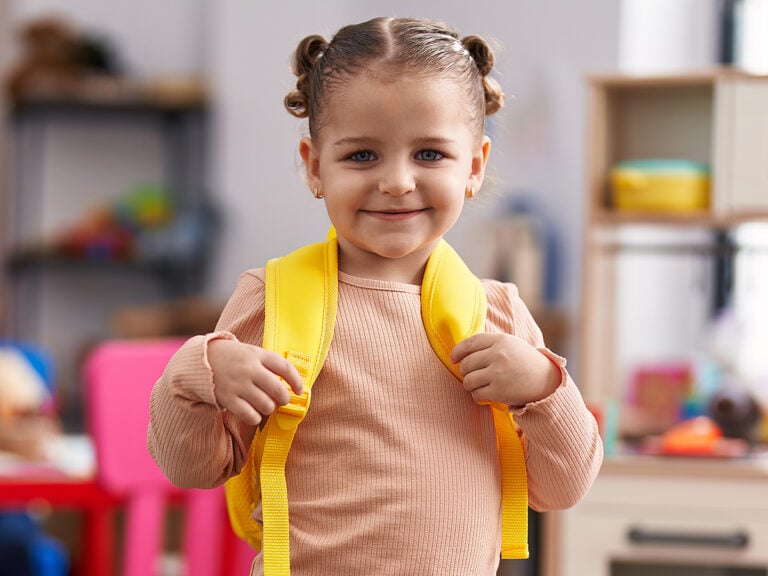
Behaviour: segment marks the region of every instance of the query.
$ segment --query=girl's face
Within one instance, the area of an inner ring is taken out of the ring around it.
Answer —
[[[339,266],[342,271],[358,276],[420,284],[426,261],[437,243],[459,218],[468,188],[478,191],[483,179],[490,143],[487,137],[478,138],[474,132],[464,91],[453,81],[437,77],[411,75],[385,80],[360,72],[332,92],[322,113],[322,128],[315,139],[304,138],[300,145],[311,191],[323,193],[329,218],[336,229],[339,243]]]

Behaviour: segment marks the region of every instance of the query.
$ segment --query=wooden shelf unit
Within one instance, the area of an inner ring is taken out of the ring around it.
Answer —
[[[725,232],[741,224],[757,221],[768,221],[768,171],[765,166],[768,147],[768,77],[751,75],[724,68],[706,72],[672,76],[594,75],[587,79],[589,98],[587,138],[588,154],[586,173],[586,213],[582,292],[582,370],[580,378],[586,399],[599,403],[612,394],[613,385],[605,381],[614,371],[610,365],[612,334],[606,314],[615,300],[615,271],[607,255],[617,252],[615,236],[629,226],[657,227],[661,230],[705,230]],[[711,170],[711,199],[709,210],[691,212],[631,212],[613,209],[608,172],[618,162],[643,158],[690,160],[707,164]]]
[[[768,221],[768,77],[748,75],[728,68],[673,76],[594,75],[588,78],[587,160],[585,189],[586,217],[584,231],[579,383],[586,400],[598,407],[624,400],[625,385],[617,365],[617,350],[626,318],[619,315],[617,303],[631,285],[620,279],[619,260],[636,251],[653,259],[690,250],[697,258],[716,258],[729,246],[667,241],[677,235],[723,237],[741,224]],[[762,518],[768,457],[756,457],[747,461],[707,461],[671,457],[654,458],[617,453],[608,456],[595,485],[584,501],[569,511],[544,514],[545,553],[542,573],[546,576],[618,576],[668,564],[679,568],[664,573],[691,574],[698,570],[724,570],[723,574],[768,574],[768,525]],[[708,164],[711,170],[711,201],[708,210],[688,213],[629,212],[616,210],[611,201],[609,170],[618,162],[643,158],[691,160]],[[733,534],[746,535],[737,546],[700,545],[708,539]],[[671,537],[667,542],[638,542],[632,536],[638,528]],[[659,242],[633,244],[629,233],[639,230]],[[635,308],[642,314],[650,304],[640,301]]]

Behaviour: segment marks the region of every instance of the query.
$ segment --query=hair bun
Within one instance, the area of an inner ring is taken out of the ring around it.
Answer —
[[[476,35],[472,35],[463,38],[461,42],[475,63],[482,80],[485,103],[485,111],[486,115],[491,115],[497,112],[504,104],[504,94],[500,86],[496,80],[489,76],[494,66],[495,60],[493,51],[485,39]]]
[[[295,51],[292,66],[293,72],[297,76],[296,89],[288,94],[284,100],[284,105],[289,113],[299,118],[305,118],[309,115],[310,93],[310,86],[309,75],[319,59],[328,46],[328,42],[321,35],[311,35],[306,37],[300,42]]]
[[[463,38],[461,42],[464,47],[469,53],[477,67],[481,76],[485,77],[490,73],[494,65],[494,55],[492,50],[486,41],[481,36],[471,35]]]
[[[294,54],[293,71],[298,78],[303,74],[309,72],[315,65],[317,60],[328,47],[328,43],[325,38],[319,35],[311,35],[304,38],[299,44]]]

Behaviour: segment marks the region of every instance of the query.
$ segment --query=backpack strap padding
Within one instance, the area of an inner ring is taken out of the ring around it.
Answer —
[[[426,268],[422,285],[422,318],[430,344],[442,362],[458,379],[462,379],[458,365],[451,362],[450,354],[456,344],[467,337],[485,330],[487,302],[482,282],[474,276],[458,254],[442,239],[431,255]],[[523,448],[508,406],[500,403],[490,403],[496,432],[502,479],[502,559],[528,558],[527,532],[528,522],[528,498],[527,477]]]
[[[462,379],[458,366],[451,362],[450,356],[453,348],[460,341],[471,335],[484,331],[486,318],[486,298],[482,283],[470,272],[458,254],[442,239],[432,253],[426,267],[422,284],[421,306],[423,323],[432,348],[444,364],[458,379]]]

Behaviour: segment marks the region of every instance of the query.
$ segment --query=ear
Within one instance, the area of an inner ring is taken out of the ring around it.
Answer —
[[[468,187],[472,187],[476,193],[479,191],[483,182],[487,163],[491,146],[491,139],[486,135],[484,135],[478,148],[472,158],[471,169],[468,181]]]
[[[322,190],[319,171],[319,156],[313,143],[310,137],[303,137],[299,144],[299,152],[304,164],[306,174],[307,184],[310,190],[314,195],[317,190]]]

